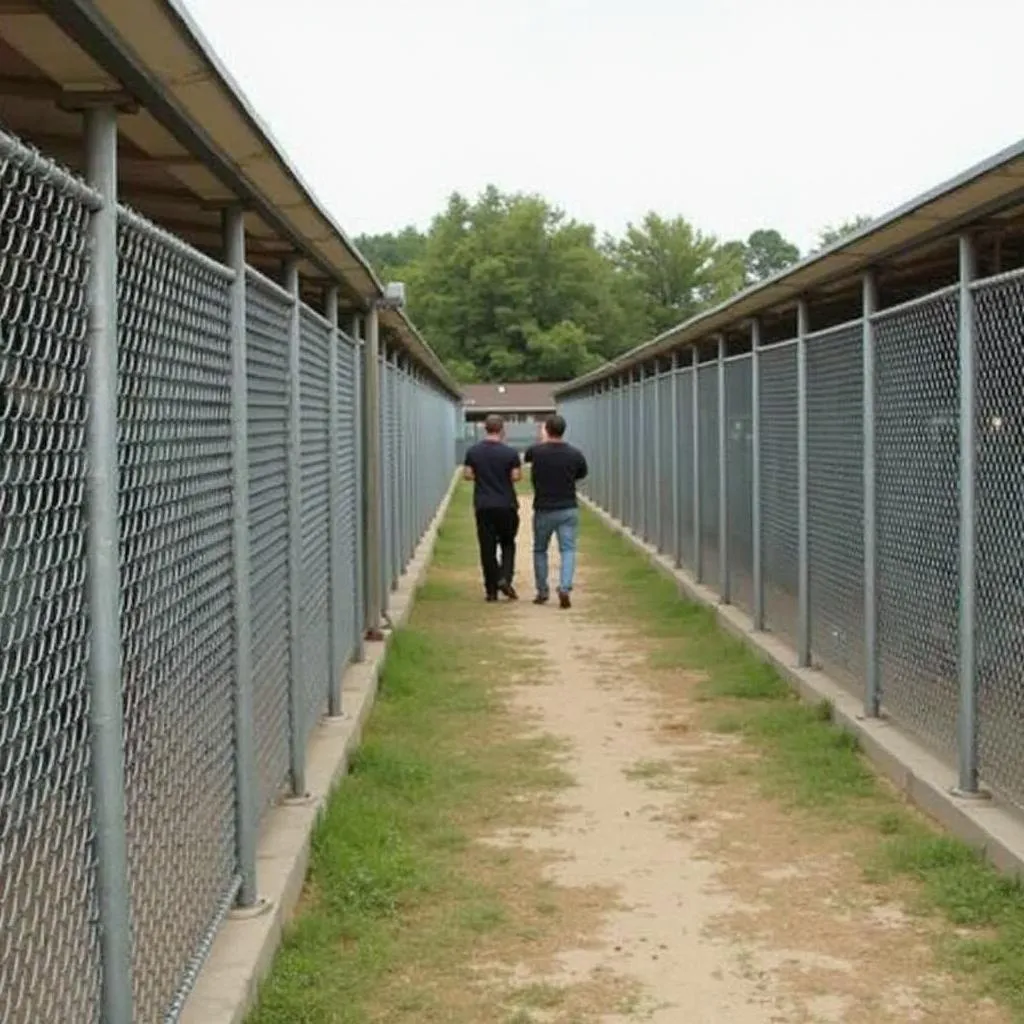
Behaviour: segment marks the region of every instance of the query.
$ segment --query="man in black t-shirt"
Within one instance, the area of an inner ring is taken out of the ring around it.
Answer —
[[[474,482],[474,504],[481,563],[487,601],[496,601],[499,591],[511,600],[516,600],[518,596],[513,585],[516,539],[519,527],[518,497],[514,488],[522,473],[519,454],[503,442],[504,426],[501,416],[491,415],[485,420],[485,438],[468,449],[464,462],[464,478]]]
[[[561,561],[558,593],[560,608],[570,608],[575,568],[579,514],[576,490],[577,483],[587,478],[588,468],[584,455],[578,449],[564,441],[566,426],[563,416],[555,415],[546,420],[541,442],[528,449],[523,459],[530,465],[534,492],[534,567],[537,593],[533,603],[544,604],[549,600],[548,573],[548,550],[553,533],[557,536]]]

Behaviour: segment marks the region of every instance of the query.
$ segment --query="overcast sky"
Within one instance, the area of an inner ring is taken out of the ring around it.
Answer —
[[[652,208],[665,216],[680,214],[721,237],[740,237],[761,226],[776,227],[806,249],[823,226],[861,213],[879,215],[1024,136],[1020,78],[1024,4],[1021,0],[470,0],[183,0],[210,42],[313,191],[349,234],[427,225],[454,189],[473,196],[489,182],[507,190],[535,191],[604,231],[618,232]]]

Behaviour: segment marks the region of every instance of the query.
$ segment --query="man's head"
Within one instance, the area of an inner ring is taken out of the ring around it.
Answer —
[[[551,416],[545,421],[544,428],[545,434],[548,439],[554,441],[561,441],[564,437],[566,429],[566,420],[561,416],[556,414]]]
[[[484,425],[486,436],[493,438],[500,438],[504,429],[504,422],[501,416],[496,414],[489,414],[486,419]]]

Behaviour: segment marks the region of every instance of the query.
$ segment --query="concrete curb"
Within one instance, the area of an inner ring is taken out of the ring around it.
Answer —
[[[240,1024],[255,1002],[259,985],[271,968],[275,954],[301,894],[309,861],[312,832],[331,794],[345,776],[373,707],[383,663],[393,632],[388,630],[383,641],[365,643],[365,660],[348,666],[343,681],[343,715],[322,719],[310,738],[307,765],[308,799],[281,803],[271,808],[263,822],[257,854],[259,893],[264,902],[262,911],[229,915],[218,931],[208,957],[183,1008],[180,1024]],[[388,613],[395,631],[407,622],[416,593],[426,576],[440,526],[447,512],[459,479],[455,475],[441,504],[390,600]]]
[[[750,646],[758,656],[775,667],[805,702],[814,703],[826,700],[833,706],[835,722],[856,737],[869,761],[917,806],[951,833],[981,851],[999,871],[1024,878],[1024,821],[1018,811],[993,800],[957,798],[952,791],[957,779],[954,770],[885,718],[865,719],[860,701],[822,671],[795,667],[796,652],[774,635],[754,631],[751,619],[738,608],[722,604],[716,591],[697,583],[688,573],[675,567],[671,558],[663,555],[590,500],[581,499],[604,524],[629,540],[658,570],[674,579],[684,597],[714,609],[721,627]]]

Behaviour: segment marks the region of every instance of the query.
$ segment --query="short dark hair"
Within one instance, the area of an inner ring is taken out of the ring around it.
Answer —
[[[489,414],[485,420],[484,426],[486,434],[495,435],[500,434],[504,427],[504,422],[502,417],[497,414]]]
[[[547,418],[545,425],[545,430],[548,436],[561,439],[564,435],[566,430],[566,420],[560,415],[556,414]]]

